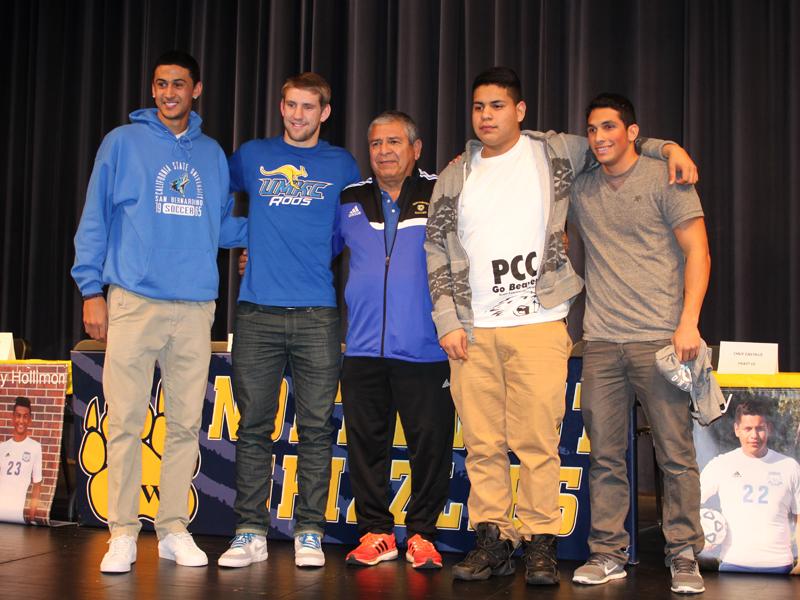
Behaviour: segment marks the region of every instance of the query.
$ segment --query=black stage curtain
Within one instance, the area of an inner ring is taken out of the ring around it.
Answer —
[[[333,88],[333,114],[322,136],[351,150],[365,173],[368,168],[364,129],[373,115],[387,108],[400,108],[417,118],[425,145],[420,166],[431,171],[441,169],[471,135],[468,109],[470,80],[482,69],[499,63],[514,67],[521,76],[528,105],[527,128],[583,132],[583,107],[596,92],[616,90],[633,98],[643,134],[673,139],[687,147],[702,170],[698,189],[706,210],[712,253],[712,277],[701,324],[704,335],[711,344],[723,339],[781,342],[781,370],[800,370],[800,3],[793,0],[603,0],[350,0],[292,0],[254,1],[190,0],[70,1],[18,0],[5,4],[0,33],[5,91],[0,97],[0,182],[2,186],[2,232],[0,328],[30,339],[37,357],[62,358],[82,335],[80,298],[68,274],[73,258],[72,238],[81,212],[93,158],[104,133],[127,121],[128,112],[150,104],[151,63],[162,51],[176,46],[192,52],[201,62],[205,91],[197,106],[206,130],[228,153],[250,138],[280,133],[279,89],[286,75],[314,69],[329,79]],[[222,286],[214,338],[225,336],[237,288],[227,253],[221,253]]]

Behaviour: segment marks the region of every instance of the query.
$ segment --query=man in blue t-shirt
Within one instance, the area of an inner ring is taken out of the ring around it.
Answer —
[[[341,189],[359,179],[358,165],[348,152],[319,139],[319,127],[330,115],[330,85],[315,73],[305,73],[289,78],[283,86],[280,107],[284,125],[283,136],[246,142],[229,159],[232,192],[246,192],[249,198],[249,258],[241,286],[234,329],[233,359],[233,387],[240,414],[236,455],[236,534],[230,548],[218,559],[221,566],[242,567],[267,558],[266,535],[270,518],[268,505],[272,464],[272,439],[278,396],[285,367],[291,365],[299,439],[298,454],[298,498],[295,508],[295,561],[298,566],[322,566],[325,558],[321,548],[330,475],[332,425],[330,419],[337,389],[341,354],[338,312],[331,268],[333,234]]]

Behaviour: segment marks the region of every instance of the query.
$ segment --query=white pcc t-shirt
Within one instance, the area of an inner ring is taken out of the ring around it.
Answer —
[[[545,309],[540,305],[535,289],[545,242],[545,229],[551,201],[550,175],[543,143],[523,135],[509,151],[499,156],[484,158],[478,153],[472,158],[471,171],[462,190],[459,206],[458,235],[470,261],[469,283],[471,288],[475,327],[506,327],[554,321],[565,318],[569,310],[569,301],[551,309]]]
[[[27,436],[22,442],[16,442],[11,438],[0,444],[0,521],[23,522],[23,513],[28,489],[31,482],[38,483],[42,481],[42,451],[40,443]]]

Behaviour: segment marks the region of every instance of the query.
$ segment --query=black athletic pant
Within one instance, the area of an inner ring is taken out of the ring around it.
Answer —
[[[397,412],[400,418],[407,441],[412,477],[411,498],[407,508],[406,524],[409,538],[417,533],[433,542],[436,534],[436,522],[448,499],[450,479],[455,411],[450,393],[448,361],[419,363],[393,359],[358,357],[344,357],[341,384],[348,448],[349,476],[354,497],[359,533],[392,533],[395,521],[389,507],[391,496],[390,483],[391,451]]]

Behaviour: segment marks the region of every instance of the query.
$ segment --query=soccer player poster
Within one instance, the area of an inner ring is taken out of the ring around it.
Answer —
[[[797,545],[799,536],[798,513],[800,509],[800,467],[798,463],[800,428],[800,389],[723,389],[724,395],[733,394],[727,413],[706,429],[696,424],[694,434],[701,474],[701,517],[706,543],[700,563],[706,568],[717,568],[721,571],[800,574]]]
[[[22,396],[15,398],[10,415],[11,421],[11,430],[10,435],[0,431],[0,456],[0,521],[23,523],[34,521],[40,501],[42,482],[42,445],[28,434],[31,423],[32,408],[30,400]]]
[[[0,521],[50,525],[50,511],[58,477],[62,436],[65,394],[71,391],[68,361],[35,361],[0,362]]]

